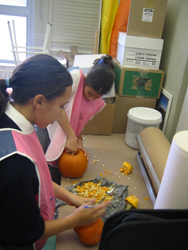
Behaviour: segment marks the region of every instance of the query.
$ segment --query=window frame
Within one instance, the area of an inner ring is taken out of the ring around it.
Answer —
[[[27,6],[25,7],[5,5],[0,4],[0,15],[6,15],[15,16],[26,17],[26,46],[31,47],[33,46],[34,42],[34,29],[35,11],[35,1],[33,0],[27,0]],[[0,57],[0,62],[1,64],[6,63],[14,63],[14,61],[12,60],[2,60]],[[7,28],[8,30],[8,26],[7,24]]]
[[[55,26],[53,26],[53,12],[54,6],[58,1],[61,2],[60,0],[50,0],[46,1],[38,0],[27,0],[27,6],[25,7],[12,6],[8,5],[4,5],[0,4],[0,14],[7,15],[18,16],[22,16],[27,18],[27,22],[26,27],[27,31],[26,38],[26,47],[39,47],[43,46],[45,32],[46,30],[46,25],[48,22],[52,24],[52,31],[50,35],[50,41],[48,46],[49,54],[53,56],[57,57],[57,53],[62,47],[57,48],[53,46],[53,42],[56,41],[56,37],[54,41],[53,33],[54,33]],[[100,35],[100,22],[101,16],[102,0],[98,0],[100,5],[100,9],[98,15],[98,25],[97,30]],[[13,60],[2,60],[0,57],[0,64],[5,63],[11,63],[15,64]],[[81,49],[80,48],[79,53],[88,54],[88,52]],[[63,48],[65,52],[70,53],[70,48]],[[87,2],[87,0],[82,0],[82,2]],[[43,4],[45,7],[45,13],[44,11]],[[93,37],[95,35],[93,29]],[[99,36],[98,38],[98,44],[99,42]],[[70,44],[73,46],[76,44]],[[90,53],[94,53],[90,51]],[[8,30],[8,25],[7,28]]]

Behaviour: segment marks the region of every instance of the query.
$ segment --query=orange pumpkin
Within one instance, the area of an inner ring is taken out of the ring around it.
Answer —
[[[89,225],[79,226],[74,228],[75,231],[82,243],[86,245],[94,245],[98,243],[100,241],[102,233],[104,223],[103,222],[99,216],[98,219],[93,223]]]
[[[58,166],[60,171],[62,175],[68,178],[78,178],[82,176],[85,172],[87,169],[88,162],[82,150],[77,149],[79,150],[75,153],[77,154],[70,154],[64,151],[62,155],[60,156]]]

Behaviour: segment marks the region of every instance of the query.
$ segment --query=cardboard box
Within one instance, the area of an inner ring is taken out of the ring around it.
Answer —
[[[138,97],[138,98],[131,97],[119,96],[117,93],[116,95],[116,105],[114,117],[113,127],[112,132],[115,133],[125,133],[126,131],[127,123],[128,119],[127,116],[129,109],[136,107],[142,107],[155,108],[156,103],[157,99],[152,99],[142,98]]]
[[[127,30],[127,34],[133,36],[147,37],[154,38],[162,38],[162,34],[163,30],[167,7],[168,0],[132,0],[131,3],[129,15],[128,25]]]
[[[86,125],[83,130],[83,134],[85,135],[89,134],[96,135],[111,135],[112,133],[113,124],[115,111],[116,103],[111,104],[107,103],[103,110],[93,117]]]
[[[147,70],[136,68],[129,68],[123,67],[116,61],[118,60],[114,60],[115,62],[115,89],[117,93],[121,96],[138,97],[154,98],[158,98],[160,97],[161,89],[163,83],[164,75],[164,71],[160,70]]]
[[[119,32],[118,41],[117,55],[117,59],[119,62],[121,66],[128,67],[137,68],[135,67],[142,68],[153,69],[158,70],[160,65],[161,57],[163,46],[163,44],[164,40],[162,39],[149,38],[145,37],[131,36],[127,35],[127,33],[123,32]]]

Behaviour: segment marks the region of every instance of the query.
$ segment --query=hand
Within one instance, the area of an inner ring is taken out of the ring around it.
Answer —
[[[82,150],[83,151],[86,158],[89,163],[89,156],[83,145],[82,141],[78,141],[77,145],[78,149]]]
[[[68,154],[69,153],[75,154],[77,151],[77,140],[76,136],[72,136],[74,137],[68,138],[68,136],[65,144],[65,150]]]
[[[88,202],[93,201],[95,204],[95,200],[91,198],[85,198],[78,195],[74,194],[70,192],[69,199],[70,200],[66,203],[69,205],[74,206],[77,208]]]
[[[75,224],[74,227],[84,225],[90,224],[94,223],[97,219],[99,217],[105,214],[106,212],[106,207],[112,202],[108,201],[107,201],[95,207],[91,208],[84,208],[89,205],[93,205],[94,204],[94,200],[91,201],[86,203],[78,208],[77,208],[73,214],[75,220]]]

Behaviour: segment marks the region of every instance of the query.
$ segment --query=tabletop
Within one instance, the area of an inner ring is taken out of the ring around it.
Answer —
[[[97,135],[87,135],[83,136],[84,140],[84,146],[87,151],[89,155],[89,160],[88,167],[86,171],[82,177],[76,179],[72,179],[66,178],[62,176],[61,181],[61,185],[66,188],[72,184],[84,180],[96,179],[97,175],[102,175],[106,178],[116,183],[124,185],[128,185],[128,195],[135,195],[139,199],[138,208],[136,209],[153,209],[152,203],[139,167],[137,161],[135,157],[138,152],[137,150],[131,148],[125,144],[125,134],[113,134],[109,136]],[[56,242],[56,250],[84,249],[88,249],[97,250],[99,246],[98,244],[94,246],[86,246],[82,244],[73,229],[61,233],[57,235]],[[129,162],[133,166],[133,170],[131,174],[127,175],[122,175],[119,171],[124,161]],[[76,208],[66,205],[59,208],[59,218],[65,217],[73,212]]]

